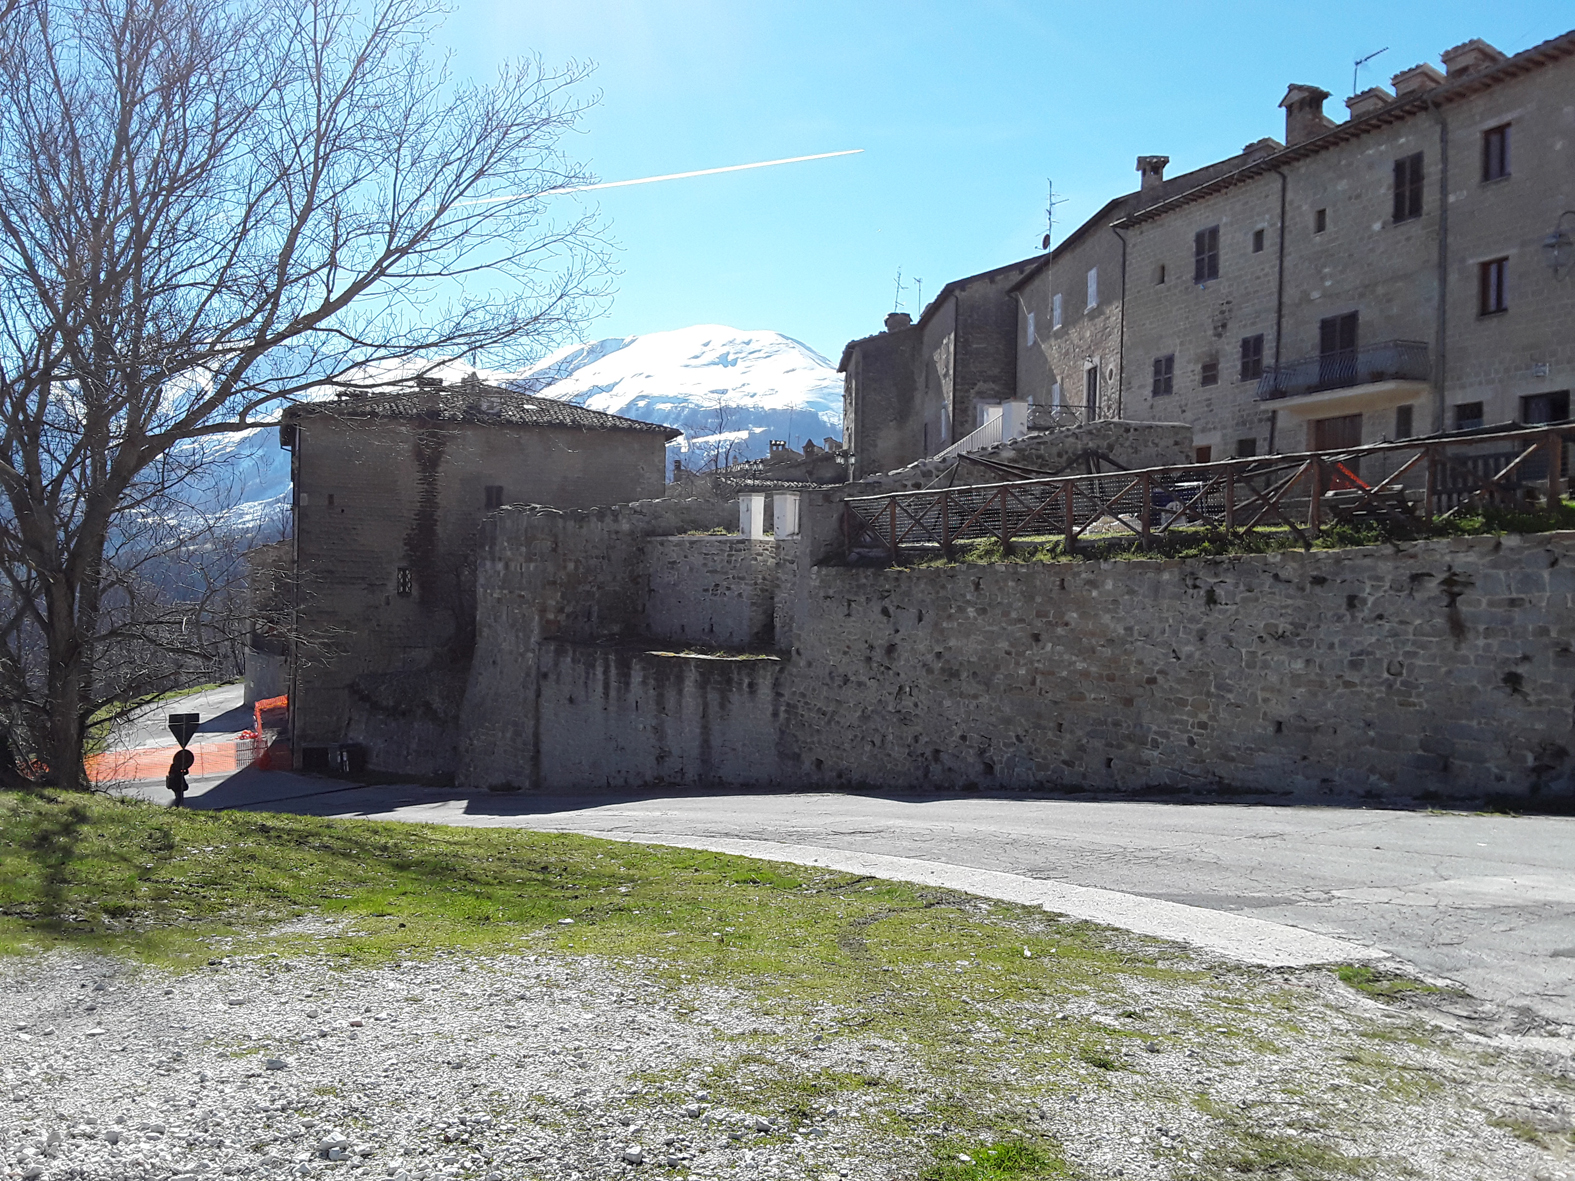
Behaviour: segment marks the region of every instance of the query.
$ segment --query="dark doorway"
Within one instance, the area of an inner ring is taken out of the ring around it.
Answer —
[[[1320,320],[1319,388],[1335,388],[1353,385],[1357,383],[1357,343],[1358,313],[1353,312]]]
[[[1310,424],[1309,435],[1310,449],[1318,451],[1341,450],[1360,447],[1362,443],[1362,414],[1355,414],[1316,420]],[[1359,459],[1345,459],[1340,465],[1351,476],[1359,475]],[[1336,469],[1331,482],[1333,486],[1340,486],[1340,472]]]

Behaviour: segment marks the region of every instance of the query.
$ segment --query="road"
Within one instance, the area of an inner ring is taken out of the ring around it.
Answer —
[[[1326,807],[1083,800],[1029,795],[820,793],[489,794],[407,786],[348,787],[334,780],[251,770],[230,777],[193,781],[191,806],[259,808],[473,826],[503,826],[698,843],[753,841],[896,858],[1091,888],[1259,919],[1384,950],[1428,974],[1459,981],[1477,996],[1575,1024],[1575,818]],[[168,800],[160,785],[140,785],[147,798]]]

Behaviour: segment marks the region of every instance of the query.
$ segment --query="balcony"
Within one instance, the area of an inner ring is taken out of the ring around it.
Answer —
[[[1275,400],[1393,382],[1426,382],[1430,380],[1431,368],[1428,343],[1413,341],[1388,341],[1349,349],[1344,349],[1267,368],[1260,379],[1256,394],[1256,400]]]

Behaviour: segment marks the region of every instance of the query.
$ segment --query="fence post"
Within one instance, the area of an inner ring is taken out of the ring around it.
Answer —
[[[1065,552],[1068,557],[1072,554],[1075,542],[1073,481],[1067,479],[1063,482],[1064,496],[1064,518]]]
[[[888,500],[889,508],[890,550],[891,559],[894,564],[898,560],[897,519],[897,509],[895,497]]]
[[[1424,504],[1424,518],[1430,526],[1435,512],[1435,500],[1437,496],[1437,444],[1426,444]]]
[[[1152,513],[1152,499],[1151,476],[1146,470],[1142,475],[1141,484],[1142,494],[1140,543],[1143,550],[1147,551],[1150,543],[1150,520]]]
[[[941,495],[941,546],[943,557],[948,561],[953,560],[953,550],[949,527],[949,490],[942,490]]]
[[[1010,556],[1010,530],[1007,518],[1007,495],[1004,487],[998,492],[1000,518],[999,535],[1002,547],[1003,557]]]
[[[1317,538],[1321,527],[1321,500],[1323,488],[1323,462],[1320,455],[1314,455],[1310,463],[1310,470],[1312,489],[1308,515],[1308,529],[1311,536]]]
[[[1546,442],[1548,475],[1547,505],[1550,512],[1555,510],[1561,501],[1563,490],[1563,472],[1564,444],[1561,434],[1557,431],[1550,431]]]

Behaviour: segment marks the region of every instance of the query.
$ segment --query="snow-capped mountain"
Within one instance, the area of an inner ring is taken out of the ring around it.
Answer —
[[[765,456],[771,439],[785,440],[797,451],[807,438],[819,444],[842,435],[842,379],[830,361],[799,341],[772,331],[701,325],[676,330],[601,340],[563,348],[520,373],[479,370],[483,382],[573,402],[596,410],[678,427],[686,434],[669,445],[669,456],[682,456],[689,467],[699,467],[714,458],[738,460]],[[289,502],[289,455],[279,448],[275,427],[205,441],[203,447],[224,454],[233,520],[250,525],[279,517]],[[458,362],[432,369],[432,374],[456,383],[475,370]]]
[[[601,411],[682,428],[686,436],[670,445],[679,452],[703,452],[730,443],[732,459],[756,458],[766,454],[770,439],[785,440],[797,451],[808,438],[820,446],[827,436],[840,440],[842,425],[842,381],[832,362],[799,341],[770,330],[742,330],[716,325],[698,325],[682,329],[602,340],[559,350],[506,384]]]

